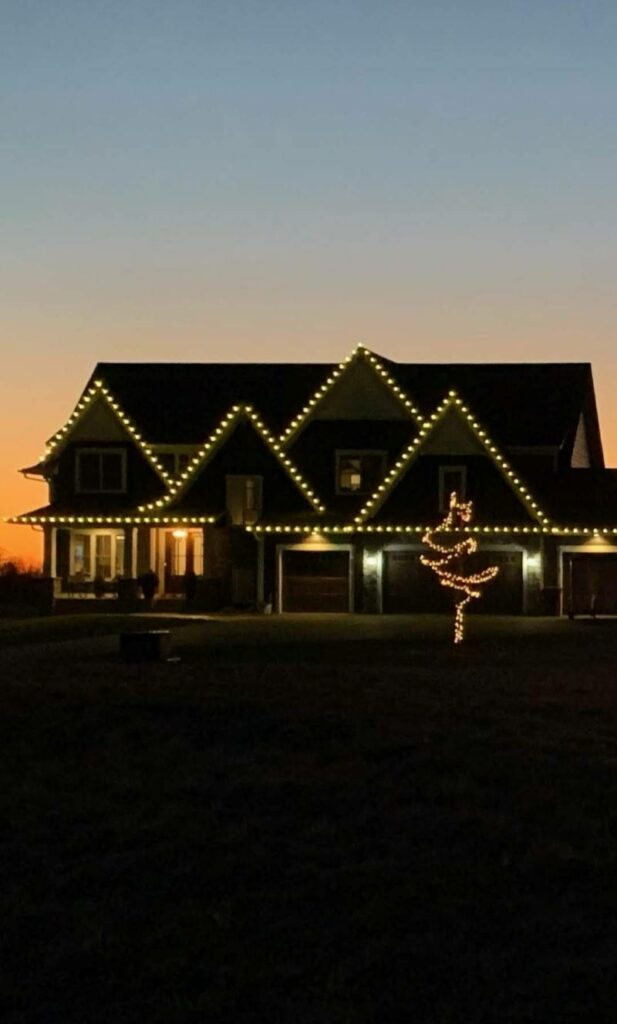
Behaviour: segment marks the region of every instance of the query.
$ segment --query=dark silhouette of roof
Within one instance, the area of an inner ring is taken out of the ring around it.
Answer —
[[[191,444],[203,441],[233,404],[252,404],[273,432],[280,434],[334,369],[337,364],[297,363],[98,363],[91,379],[102,378],[126,411],[151,443]],[[591,367],[589,363],[435,364],[396,363],[380,357],[381,361],[423,414],[430,414],[448,391],[455,388],[497,443],[508,446],[572,446],[581,410],[586,407],[588,443],[602,459]]]

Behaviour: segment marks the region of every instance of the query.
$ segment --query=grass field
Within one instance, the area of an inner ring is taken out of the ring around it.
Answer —
[[[177,630],[178,664],[123,665],[110,639],[10,647],[0,650],[2,787],[1,988],[6,1024],[165,1022],[337,1024],[402,1021],[436,1024],[615,1023],[617,931],[617,622],[473,619],[463,649],[452,649],[445,618],[310,617],[213,619]]]

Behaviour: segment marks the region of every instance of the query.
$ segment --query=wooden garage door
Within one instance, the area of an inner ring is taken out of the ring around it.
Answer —
[[[574,614],[617,614],[617,555],[609,554],[564,554],[564,611]]]
[[[282,566],[282,610],[288,612],[349,612],[349,551],[283,551]]]
[[[383,612],[403,613],[450,612],[454,606],[453,592],[441,586],[435,574],[420,562],[421,550],[384,551],[383,598]],[[498,566],[500,571],[497,577],[482,588],[482,597],[470,605],[471,611],[500,614],[519,614],[522,610],[523,593],[522,552],[480,551],[462,563],[462,570],[466,573],[476,571],[490,565]]]

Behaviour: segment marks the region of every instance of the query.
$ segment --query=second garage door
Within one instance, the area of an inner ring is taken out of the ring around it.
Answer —
[[[282,612],[346,612],[350,611],[349,588],[350,557],[348,551],[301,551],[287,550],[282,552]]]
[[[384,551],[383,566],[383,610],[387,613],[406,613],[451,612],[453,605],[453,592],[441,585],[434,573],[420,562],[421,551],[409,549]],[[523,592],[522,552],[480,551],[462,564],[462,573],[467,574],[490,565],[498,566],[500,571],[496,578],[482,588],[482,596],[471,605],[472,611],[500,614],[518,614],[522,612]]]
[[[564,611],[573,614],[617,614],[617,555],[613,554],[564,554]]]

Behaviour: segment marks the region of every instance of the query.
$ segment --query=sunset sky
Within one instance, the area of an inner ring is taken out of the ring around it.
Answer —
[[[36,460],[47,437],[64,423],[97,360],[339,361],[358,341],[391,359],[406,361],[592,361],[608,464],[617,465],[617,5],[613,0],[451,0],[354,0],[122,0],[4,0],[0,8],[2,386],[0,445],[0,517],[45,504],[45,487],[19,477],[17,469]],[[36,560],[41,538],[29,528],[0,525],[0,550]]]

